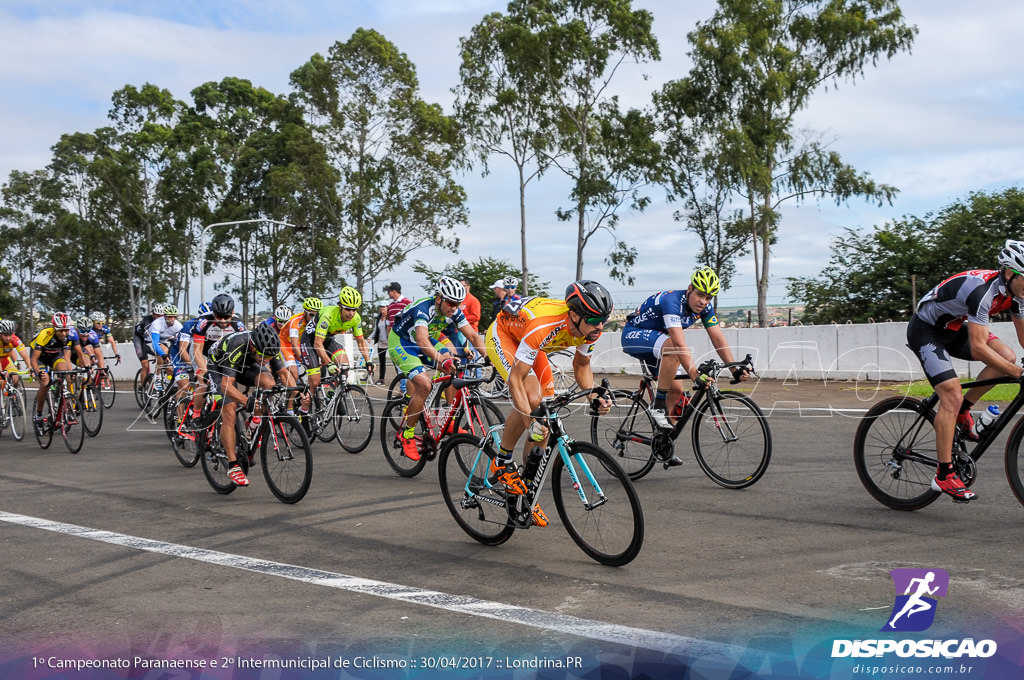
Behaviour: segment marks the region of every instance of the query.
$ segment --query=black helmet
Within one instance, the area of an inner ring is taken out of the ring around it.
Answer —
[[[260,324],[251,332],[250,341],[256,352],[265,356],[277,354],[280,349],[280,345],[278,333],[271,327],[266,324]]]
[[[211,311],[215,316],[226,317],[233,315],[235,303],[233,299],[228,294],[218,294],[211,302]]]
[[[569,308],[584,317],[593,318],[600,317],[605,319],[611,314],[613,307],[613,302],[610,294],[604,286],[592,280],[580,280],[568,285],[565,294],[565,301]]]

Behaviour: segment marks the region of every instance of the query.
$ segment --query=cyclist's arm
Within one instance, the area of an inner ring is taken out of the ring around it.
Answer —
[[[425,325],[417,325],[414,330],[415,340],[421,354],[433,360],[438,367],[448,357],[444,356],[451,353],[447,346],[443,346],[440,350],[435,349],[434,344],[430,336],[428,327]]]
[[[477,332],[468,323],[459,329],[466,338],[473,346],[479,354],[481,356],[486,356],[486,348],[483,340]]]
[[[1017,337],[1019,345],[1024,348],[1024,317],[1019,317],[1014,316],[1011,317]]]
[[[355,336],[355,339],[360,351],[362,358],[368,367],[372,367],[372,359],[369,346],[363,336]]]
[[[1024,371],[1021,367],[1005,359],[988,345],[989,326],[976,323],[967,323],[970,348],[975,360],[982,361],[985,365],[990,366],[1010,376],[1020,378]],[[1020,330],[1017,335],[1020,337]]]
[[[225,375],[221,380],[221,386],[224,393],[224,397],[234,402],[244,405],[248,399],[245,394],[238,390],[235,384],[235,378]]]
[[[86,354],[83,349],[83,347],[80,343],[73,345],[73,350],[79,360],[79,364],[83,367],[91,366],[92,362],[91,355],[89,355],[89,361],[86,360]],[[71,352],[69,352],[66,358],[70,361]]]
[[[193,335],[192,340],[194,360],[197,366],[197,370],[204,373],[208,372],[207,360],[204,351],[205,337]]]
[[[151,339],[151,344],[154,350],[158,357],[164,357],[165,352],[161,343],[161,339],[159,331],[151,331],[150,335]]]
[[[118,347],[116,342],[111,334],[106,334],[106,341],[108,343],[116,356],[119,352]]]
[[[723,362],[730,363],[736,361],[724,333],[718,325],[706,327],[707,332],[712,343]],[[740,380],[746,380],[750,377],[746,370],[747,369],[743,369],[739,377]],[[731,369],[737,371],[740,369]]]

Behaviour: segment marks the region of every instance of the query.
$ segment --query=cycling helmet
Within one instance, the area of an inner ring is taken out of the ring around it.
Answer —
[[[714,296],[718,294],[720,289],[720,281],[718,276],[712,268],[706,266],[692,273],[690,284],[696,289],[708,295]]]
[[[268,325],[264,324],[260,324],[251,332],[250,339],[250,343],[257,353],[264,355],[272,355],[278,353],[280,346],[278,333]]]
[[[307,297],[303,302],[303,311],[320,311],[323,307],[323,303],[321,299],[317,297]]]
[[[211,310],[214,315],[220,317],[228,317],[233,314],[235,305],[234,301],[228,294],[219,294],[213,298],[211,305]]]
[[[54,328],[60,330],[69,330],[71,326],[71,321],[67,314],[62,312],[58,312],[53,315],[51,320]]]
[[[512,289],[517,288],[519,281],[515,276],[509,276],[504,278],[503,282],[506,289]]]
[[[604,286],[592,280],[580,280],[574,282],[567,287],[565,294],[565,301],[569,308],[586,318],[600,318],[605,319],[611,314],[613,307],[613,302],[610,294]]]
[[[90,330],[92,326],[92,321],[89,316],[83,315],[77,319],[76,325],[79,330],[86,332]]]
[[[439,280],[436,287],[436,292],[445,300],[451,302],[460,303],[465,299],[466,293],[464,285],[459,281],[451,277],[446,276],[442,276]]]
[[[164,308],[164,316],[176,316],[180,313],[176,305],[171,304],[167,304]]]
[[[212,306],[210,302],[203,302],[198,306],[197,316],[201,316],[207,314],[209,314],[212,310]]]
[[[360,309],[362,302],[361,293],[352,287],[346,286],[339,292],[339,302],[342,307],[350,309]]]
[[[106,323],[106,317],[104,313],[97,311],[93,311],[89,316],[92,322],[99,323]]]
[[[290,318],[293,316],[294,312],[291,306],[285,305],[279,305],[274,312],[274,318],[278,323],[283,324]]]
[[[1000,266],[1009,268],[1018,273],[1024,274],[1024,241],[1011,240],[1007,240],[997,259]]]
[[[151,315],[156,316],[160,316],[164,315],[165,304],[161,303],[154,303],[151,308]]]
[[[15,332],[15,325],[13,321],[9,320],[0,320],[0,334],[11,334]]]

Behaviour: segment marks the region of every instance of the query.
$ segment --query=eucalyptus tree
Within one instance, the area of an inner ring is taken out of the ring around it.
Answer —
[[[745,201],[754,254],[759,323],[766,324],[771,248],[780,221],[779,208],[786,201],[828,196],[839,204],[858,196],[880,203],[890,202],[898,190],[850,167],[815,134],[799,135],[795,118],[821,87],[835,87],[864,75],[865,67],[910,48],[917,28],[906,25],[897,0],[718,0],[718,8],[711,19],[699,24],[689,35],[694,65],[680,90],[684,98],[680,106],[713,136],[721,158],[722,178],[737,190]]]
[[[20,302],[19,315],[19,329],[22,334],[34,334],[35,326],[34,313],[48,289],[47,282],[49,243],[48,237],[53,209],[53,201],[46,194],[47,173],[43,170],[28,172],[14,170],[6,181],[0,189],[4,202],[0,208],[0,239],[6,246],[0,253],[0,262],[10,268],[13,286]]]
[[[658,43],[652,31],[653,15],[647,10],[633,10],[630,0],[512,0],[508,6],[509,19],[523,29],[516,41],[516,68],[529,78],[537,78],[552,106],[551,125],[544,131],[556,140],[549,146],[556,151],[549,158],[572,182],[571,206],[555,212],[562,221],[576,220],[577,239],[576,278],[583,277],[583,252],[589,238],[602,229],[614,230],[616,210],[626,202],[633,210],[642,210],[648,202],[638,192],[646,182],[647,162],[650,158],[650,141],[628,134],[626,139],[641,142],[640,150],[627,149],[617,140],[602,138],[602,134],[619,134],[621,125],[645,125],[637,113],[622,114],[608,89],[621,64],[661,59]],[[625,241],[618,241],[608,261],[621,279],[626,280],[625,272],[635,259],[635,253]],[[622,163],[622,159],[632,157],[634,164]]]
[[[411,252],[431,245],[454,251],[458,246],[455,229],[467,226],[464,189],[454,180],[454,173],[465,164],[464,140],[454,119],[444,114],[439,105],[422,100],[414,65],[396,46],[376,31],[359,28],[346,43],[334,42],[326,56],[317,53],[291,74],[296,100],[304,109],[316,138],[325,148],[331,163],[339,172],[330,197],[321,196],[321,204],[330,211],[330,227],[340,246],[342,261],[349,266],[356,289],[363,290],[369,282],[405,261]]]

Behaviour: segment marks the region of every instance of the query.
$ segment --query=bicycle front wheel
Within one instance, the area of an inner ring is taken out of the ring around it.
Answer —
[[[387,391],[386,398],[386,402],[390,402],[394,400],[405,396],[402,383],[405,379],[405,375],[402,373],[397,373],[395,377],[390,382]]]
[[[82,389],[79,396],[79,403],[81,408],[80,415],[85,433],[94,438],[99,432],[102,427],[104,406],[102,404],[97,388],[90,386]]]
[[[374,415],[372,403],[363,388],[356,386],[349,385],[338,400],[334,420],[334,425],[340,446],[346,451],[354,454],[362,452],[368,445],[372,437],[374,429]]]
[[[78,395],[69,396],[64,399],[62,405],[58,407],[59,415],[59,425],[62,437],[69,452],[76,454],[81,450],[84,442],[85,430],[82,424],[82,413],[84,409],[82,400],[85,390],[81,390]]]
[[[478,437],[466,434],[457,434],[446,438],[439,452],[438,469],[441,492],[447,506],[458,525],[472,538],[485,545],[499,545],[507,541],[515,531],[515,527],[509,525],[504,490],[490,487],[484,482],[489,469],[489,458],[481,452]]]
[[[188,411],[191,401],[191,397],[185,396],[176,401],[169,404],[165,411],[164,418],[164,425],[170,439],[173,451],[180,464],[188,468],[192,467],[199,461],[200,451],[199,439],[202,433],[183,424],[178,415],[179,408],[187,420],[190,415]]]
[[[692,431],[692,443],[696,459],[701,468],[710,479],[721,486],[732,489],[746,488],[757,482],[765,473],[770,461],[772,449],[772,440],[768,422],[760,408],[748,397],[737,392],[721,391],[714,397],[710,396],[700,404],[693,416]]]
[[[217,493],[228,494],[234,491],[236,486],[228,476],[229,462],[220,438],[220,428],[222,420],[219,416],[216,421],[199,434],[202,452],[200,458],[204,475],[210,485]],[[249,464],[247,455],[243,452],[237,455],[237,462],[245,473],[248,474]],[[244,425],[240,425],[241,420],[239,416],[236,420],[236,441],[241,439],[239,431]],[[236,444],[236,452],[243,447]]]
[[[27,419],[26,401],[24,388],[18,386],[10,390],[10,394],[7,403],[7,408],[9,416],[9,426],[14,439],[19,441],[23,439],[26,433]]]
[[[854,442],[854,460],[857,473],[862,483],[871,496],[884,505],[897,510],[915,510],[926,506],[938,498],[940,493],[931,489],[931,482],[936,472],[936,438],[933,422],[934,414],[929,408],[926,412],[921,401],[913,398],[893,397],[875,404],[865,415],[858,427]]]
[[[552,491],[557,512],[572,540],[592,559],[609,566],[622,566],[632,561],[641,552],[644,536],[644,518],[637,493],[629,477],[612,456],[596,446],[578,441],[569,445],[569,464],[559,456],[552,467]]]
[[[406,456],[404,452],[401,439],[402,419],[405,402],[403,398],[388,403],[385,407],[381,422],[381,442],[384,454],[388,463],[397,474],[402,477],[415,477],[425,466],[427,458],[421,454],[418,460],[413,460]],[[418,427],[422,428],[422,417]]]
[[[655,463],[652,445],[652,441],[657,428],[648,412],[647,402],[641,397],[627,390],[617,390],[612,392],[612,405],[608,414],[591,416],[591,440],[594,445],[611,454],[632,480],[638,480],[650,472]]]
[[[269,427],[265,427],[263,432],[260,453],[260,459],[264,477],[273,495],[282,502],[291,504],[300,501],[306,494],[310,486],[312,475],[312,457],[309,439],[300,423],[295,418],[283,416],[274,416],[269,419]]]
[[[38,421],[33,418],[33,428],[40,448],[46,449],[51,445],[54,430],[57,426],[54,420],[54,412],[52,394],[47,394],[43,402],[43,407]],[[45,389],[41,387],[38,389]]]
[[[145,409],[149,401],[148,395],[153,379],[153,375],[150,371],[143,380],[142,368],[137,370],[134,380],[133,387],[135,398],[140,409]]]
[[[112,407],[116,397],[116,382],[108,368],[102,371],[98,385],[102,403],[104,407],[108,409]]]

